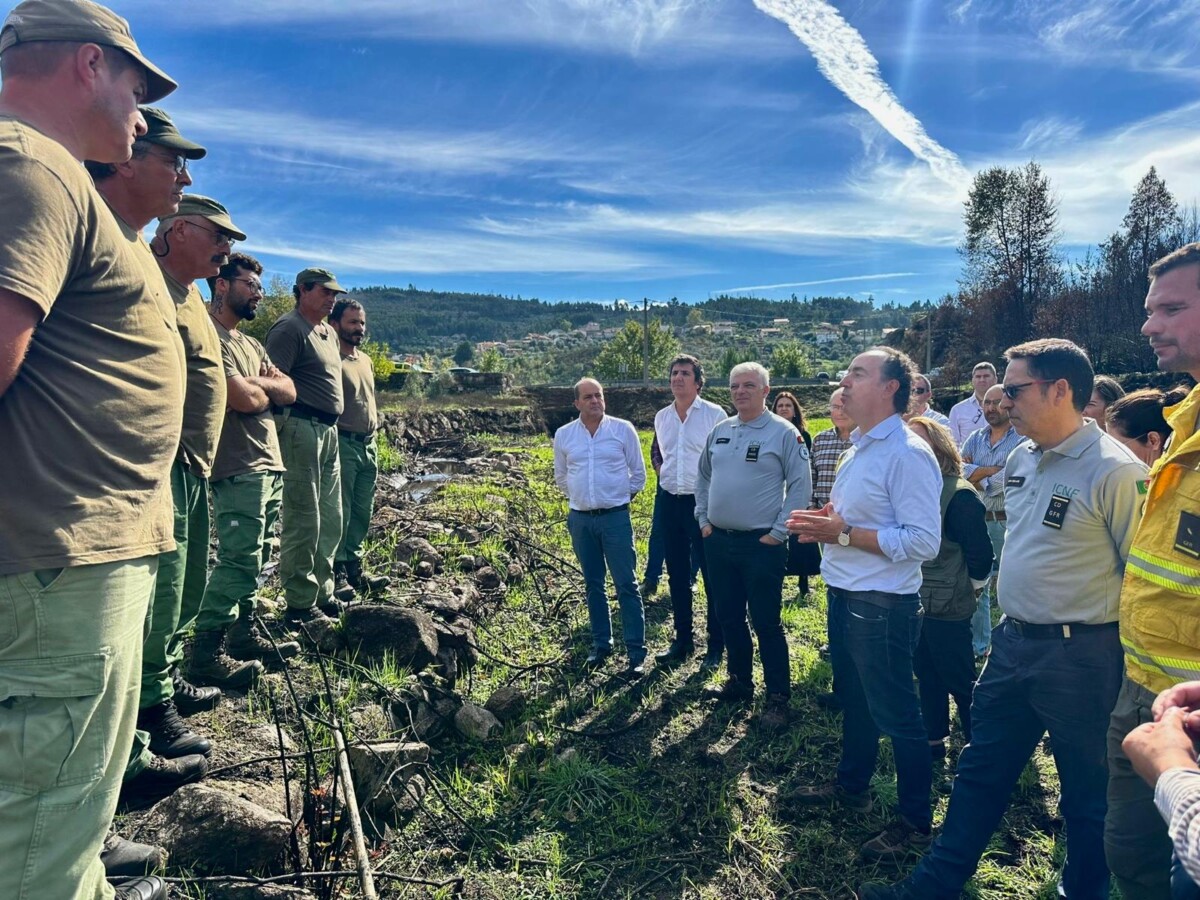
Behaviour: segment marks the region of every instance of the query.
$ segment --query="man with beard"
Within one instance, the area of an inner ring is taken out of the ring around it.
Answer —
[[[144,621],[160,555],[173,547],[170,495],[165,489],[179,436],[184,389],[183,352],[166,288],[139,236],[121,227],[93,186],[81,161],[124,163],[147,127],[137,104],[158,101],[177,85],[142,55],[124,19],[96,3],[25,0],[0,24],[0,241],[0,489],[5,511],[0,517],[0,855],[0,897],[90,900],[112,897],[99,854],[116,807],[118,790],[135,731]],[[162,879],[145,878],[116,889],[120,900],[156,900],[166,895]]]
[[[283,464],[270,406],[285,406],[295,401],[295,389],[291,379],[275,367],[258,341],[238,330],[239,323],[254,319],[263,296],[261,263],[247,255],[235,252],[208,283],[213,297],[207,309],[221,345],[227,400],[224,421],[210,482],[218,544],[216,565],[211,572],[196,621],[196,644],[218,648],[227,643],[226,655],[193,656],[193,677],[221,679],[240,660],[289,658],[300,651],[295,642],[271,643],[254,618],[254,595],[258,577],[269,557],[270,543],[282,497]]]
[[[370,357],[359,349],[366,335],[366,313],[359,301],[344,297],[335,303],[329,320],[338,334],[345,409],[338,421],[338,441],[340,461],[344,528],[335,563],[336,597],[349,601],[356,593],[365,594],[385,589],[392,579],[385,576],[365,575],[362,570],[362,544],[370,524],[378,473],[376,438],[379,422],[375,399],[374,368]]]
[[[991,634],[991,596],[994,589],[994,575],[998,570],[1006,532],[1006,514],[1004,504],[1004,467],[1009,454],[1027,439],[1017,432],[1002,404],[1003,385],[992,385],[984,394],[982,411],[988,424],[969,435],[962,447],[964,477],[980,492],[985,506],[985,518],[994,553],[993,576],[980,596],[978,606],[972,618],[973,648],[976,657],[983,657],[989,651]]]
[[[293,380],[297,398],[276,416],[280,446],[285,469],[283,489],[283,528],[281,537],[280,574],[287,605],[286,621],[293,626],[316,625],[327,631],[333,623],[319,607],[335,609],[333,567],[335,553],[342,536],[342,517],[339,452],[335,425],[344,408],[339,341],[328,319],[338,295],[345,292],[331,271],[309,267],[298,273],[293,288],[296,306],[277,320],[266,335],[266,349],[273,363]]]

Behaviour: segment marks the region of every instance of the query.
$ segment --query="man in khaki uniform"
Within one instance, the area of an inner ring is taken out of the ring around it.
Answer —
[[[373,363],[370,357],[358,349],[366,335],[366,312],[358,301],[344,297],[336,302],[329,318],[338,335],[341,358],[342,383],[345,409],[338,421],[338,434],[344,527],[335,562],[336,597],[343,600],[351,600],[355,593],[366,594],[385,589],[392,580],[385,576],[365,575],[362,570],[362,544],[370,524],[378,473],[376,438],[379,422],[376,406]]]
[[[182,346],[160,274],[106,207],[81,163],[84,159],[123,163],[146,126],[136,104],[161,99],[177,86],[141,54],[124,20],[96,3],[26,0],[0,26],[0,377],[0,430],[5,448],[0,482],[0,726],[0,897],[48,900],[98,900],[112,896],[98,853],[112,817],[136,722],[143,625],[160,554],[174,547],[168,476],[181,431],[184,373]],[[160,878],[146,878],[118,889],[119,898],[153,900],[166,894]]]
[[[333,561],[342,533],[340,466],[335,425],[344,408],[339,345],[336,333],[327,321],[338,295],[345,292],[331,271],[307,267],[297,275],[293,291],[297,306],[279,318],[267,333],[266,349],[273,363],[294,381],[297,398],[293,404],[283,408],[276,418],[281,451],[286,471],[284,476],[280,565],[280,574],[287,604],[286,622],[293,625],[332,624],[317,604],[333,609]]]
[[[208,279],[212,296],[208,311],[220,340],[227,391],[227,407],[210,483],[218,543],[217,562],[211,573],[196,622],[197,643],[220,642],[228,632],[228,654],[236,659],[270,659],[295,656],[300,646],[294,642],[270,643],[254,619],[254,594],[259,576],[270,555],[270,542],[281,503],[283,465],[270,405],[287,406],[296,400],[293,381],[275,367],[258,341],[238,330],[241,321],[254,319],[263,296],[261,263],[249,256],[234,252],[216,276]],[[193,665],[207,665],[194,656]]]
[[[140,107],[148,131],[134,143],[130,161],[119,163],[84,162],[100,194],[143,261],[154,259],[140,232],[155,218],[176,212],[185,188],[192,183],[186,163],[206,155],[205,148],[183,138],[166,112],[152,107]],[[162,735],[152,742],[150,733],[137,731],[123,789],[127,798],[137,793],[158,798],[182,785],[200,779],[207,770],[207,741],[189,732],[176,717],[173,721],[175,732],[166,742],[174,745],[171,750],[164,750]],[[102,857],[108,874],[145,870],[161,860],[162,850],[146,845],[133,843],[110,835],[105,841]],[[178,570],[178,550],[160,556],[155,595],[146,620],[150,636],[143,648],[143,672],[158,642],[152,626],[167,616],[153,613],[173,582],[180,581],[171,573]],[[180,528],[179,484],[173,473],[172,491],[177,513],[174,533],[178,548],[187,547],[187,530]],[[146,705],[147,689],[143,688],[141,704]]]
[[[182,441],[171,477],[176,501],[175,539],[180,548],[174,556],[161,561],[143,675],[140,725],[152,733],[151,749],[160,754],[173,754],[182,741],[172,699],[170,670],[182,660],[182,637],[195,621],[203,597],[207,575],[209,523],[207,481],[215,459],[226,406],[226,386],[220,341],[194,280],[214,276],[228,260],[233,244],[247,236],[235,226],[224,206],[209,197],[186,193],[174,213],[161,217],[152,247],[177,307],[180,330],[187,353],[188,372]],[[224,688],[247,689],[262,671],[261,663],[235,661],[224,653],[220,634],[197,632],[190,671],[199,683]]]

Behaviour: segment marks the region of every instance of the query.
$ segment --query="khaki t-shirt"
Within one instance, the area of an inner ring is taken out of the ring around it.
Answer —
[[[354,356],[341,355],[342,384],[345,401],[345,408],[338,422],[339,430],[363,434],[372,434],[378,429],[378,417],[376,407],[373,364],[369,356],[365,353],[356,350]]]
[[[95,189],[83,166],[56,142],[17,119],[0,118],[0,287],[29,298],[43,314],[14,382],[0,398],[0,574],[134,559],[174,549],[169,470],[179,442],[184,388],[182,347],[163,280],[145,242],[131,228],[124,231]]]
[[[203,299],[194,283],[186,286],[180,283],[164,270],[163,277],[176,309],[178,329],[184,346],[186,365],[186,387],[183,415],[183,426],[178,458],[199,477],[209,477],[217,450],[226,404],[226,388],[220,343]]]
[[[298,402],[334,415],[340,415],[343,410],[343,401],[339,341],[333,328],[326,321],[315,327],[301,316],[298,310],[293,309],[281,316],[268,331],[266,338],[266,349],[275,365],[294,380]]]
[[[284,472],[274,420],[268,407],[258,414],[244,414],[230,408],[226,410],[217,453],[211,476],[213,481],[254,472]],[[265,362],[271,362],[261,344],[255,339],[236,330],[230,332],[218,322],[212,321],[220,343],[225,378],[259,376]]]

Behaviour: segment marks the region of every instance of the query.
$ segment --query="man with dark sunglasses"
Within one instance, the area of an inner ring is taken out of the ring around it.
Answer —
[[[930,379],[925,374],[917,374],[913,376],[912,398],[909,412],[902,416],[905,422],[914,417],[919,416],[931,419],[949,428],[951,427],[949,418],[931,406],[932,391]]]

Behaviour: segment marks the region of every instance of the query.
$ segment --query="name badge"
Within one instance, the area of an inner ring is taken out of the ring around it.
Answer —
[[[1025,476],[1010,476],[1006,479],[1005,486],[1008,487],[1020,487],[1024,485],[1026,479]]]
[[[1052,496],[1043,519],[1042,524],[1057,529],[1061,529],[1069,506],[1070,500],[1067,498],[1059,496]]]
[[[731,438],[727,437],[719,437],[715,439],[714,444],[720,445],[721,444],[726,444],[730,443]]]
[[[749,445],[746,452],[745,460],[749,462],[758,462],[761,443],[756,442]]]
[[[1175,537],[1174,549],[1194,559],[1200,559],[1200,516],[1185,511],[1180,513],[1180,518]]]

